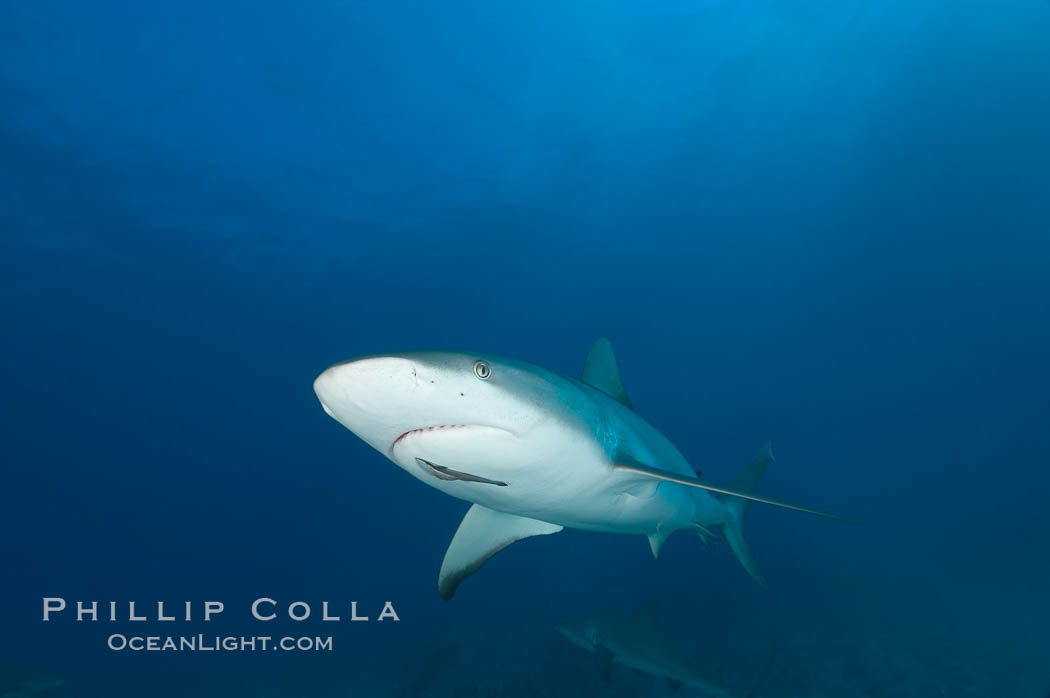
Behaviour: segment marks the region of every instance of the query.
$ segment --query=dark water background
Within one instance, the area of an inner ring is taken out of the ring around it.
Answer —
[[[63,696],[672,695],[665,683],[618,669],[606,685],[584,655],[551,632],[554,623],[596,613],[628,614],[648,598],[662,602],[665,633],[725,668],[727,682],[743,695],[764,672],[761,696],[972,696],[1042,698],[1050,688],[1050,371],[1050,9],[1045,2],[790,0],[663,2],[73,2],[8,0],[0,5],[0,271],[2,477],[0,481],[0,656],[32,663],[68,680]],[[423,348],[486,350],[577,374],[591,340],[611,337],[635,406],[713,480],[725,481],[768,439],[777,455],[762,492],[860,517],[860,529],[755,505],[745,530],[771,587],[756,587],[724,546],[708,550],[682,532],[654,563],[643,538],[570,532],[517,544],[495,558],[446,605],[436,595],[436,570],[465,506],[408,477],[321,413],[310,382],[327,364],[357,354]],[[149,633],[334,634],[335,654],[137,654],[106,651],[105,637],[131,624],[40,623],[41,596],[91,600],[225,600],[228,611],[214,624],[149,624]],[[401,623],[264,625],[248,621],[247,603],[263,594],[281,600],[395,602]]]

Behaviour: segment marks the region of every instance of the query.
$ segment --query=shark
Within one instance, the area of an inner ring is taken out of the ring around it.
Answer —
[[[555,629],[574,645],[594,654],[599,671],[604,679],[609,680],[614,662],[648,675],[665,678],[675,690],[688,685],[716,698],[735,698],[734,694],[722,685],[721,671],[702,667],[699,661],[683,652],[659,633],[658,606],[655,601],[643,606],[632,618],[593,618],[559,626]]]
[[[34,696],[47,695],[64,685],[64,681],[33,667],[6,659],[0,659],[0,698],[30,698]]]
[[[450,600],[461,582],[479,569],[498,552],[523,539],[554,534],[567,528],[647,536],[654,558],[672,533],[685,529],[696,532],[704,543],[724,540],[753,579],[765,583],[743,537],[742,523],[752,501],[849,522],[849,518],[759,495],[755,490],[773,455],[768,443],[726,486],[704,481],[673,443],[638,414],[627,395],[611,342],[603,337],[592,345],[578,379],[527,362],[476,353],[425,351],[365,356],[330,365],[312,384],[324,412],[413,477],[442,492],[472,503],[452,538],[437,576],[440,597]]]

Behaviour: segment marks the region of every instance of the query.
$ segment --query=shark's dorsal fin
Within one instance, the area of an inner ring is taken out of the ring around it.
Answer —
[[[657,629],[659,622],[659,606],[657,601],[652,600],[645,603],[634,615],[634,620],[641,625],[651,629]]]
[[[552,534],[564,530],[562,526],[492,510],[475,503],[468,511],[458,528],[445,555],[439,575],[438,587],[441,597],[446,600],[451,599],[458,585],[466,578],[482,567],[485,562],[498,552],[514,542],[531,536]]]
[[[607,394],[628,407],[632,407],[623,385],[619,368],[609,340],[603,337],[595,341],[591,347],[584,365],[582,377],[583,382]]]

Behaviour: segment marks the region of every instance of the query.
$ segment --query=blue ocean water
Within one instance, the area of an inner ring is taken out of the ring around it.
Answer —
[[[660,601],[663,634],[722,670],[736,696],[969,696],[1043,698],[1050,689],[1050,478],[1045,461],[1050,396],[1050,6],[1038,0],[881,2],[676,0],[664,3],[550,2],[61,2],[8,0],[0,6],[0,280],[3,466],[0,492],[0,655],[65,679],[58,696],[676,696],[668,683],[618,666],[606,682],[586,655],[552,631],[568,618],[631,614],[647,600]],[[322,413],[310,383],[330,363],[355,355],[429,348],[493,352],[577,376],[591,341],[610,337],[636,410],[666,434],[709,480],[726,483],[766,440],[777,454],[760,491],[860,518],[860,528],[754,505],[744,530],[769,587],[755,585],[724,544],[707,549],[685,532],[671,538],[657,563],[643,538],[571,531],[521,542],[496,556],[446,603],[436,593],[437,568],[467,505],[411,478]],[[130,652],[106,648],[115,633],[332,635],[333,652]],[[227,610],[213,623],[40,620],[43,597],[128,602],[224,600]],[[385,600],[395,603],[399,622],[319,623],[321,601],[358,604],[373,620]],[[256,597],[312,604],[312,620],[254,623],[246,610]]]

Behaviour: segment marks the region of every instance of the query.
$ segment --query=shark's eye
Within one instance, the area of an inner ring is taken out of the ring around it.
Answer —
[[[479,379],[486,380],[491,376],[491,369],[488,363],[479,360],[474,363],[474,372]]]

